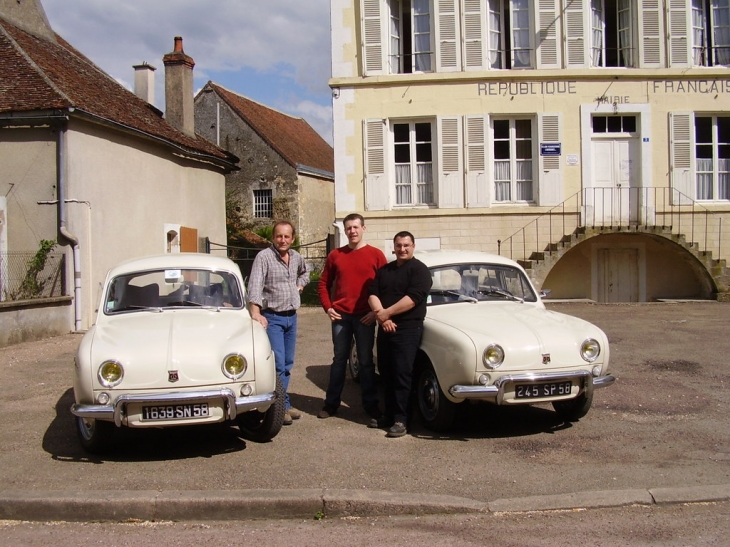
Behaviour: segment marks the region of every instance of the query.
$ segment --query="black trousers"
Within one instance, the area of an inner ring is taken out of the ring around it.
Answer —
[[[396,422],[401,422],[407,425],[411,392],[412,392],[413,374],[414,363],[423,333],[423,326],[416,327],[398,327],[396,331],[392,333],[385,332],[379,328],[377,339],[377,348],[378,366],[384,386],[385,396],[385,417]]]

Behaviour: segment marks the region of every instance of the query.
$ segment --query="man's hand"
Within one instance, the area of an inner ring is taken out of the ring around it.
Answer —
[[[374,323],[376,321],[376,317],[375,313],[371,311],[366,314],[361,318],[360,322],[365,325],[370,325]]]
[[[383,330],[385,332],[392,333],[396,331],[396,324],[391,320],[389,319],[379,324],[381,325],[380,326]]]
[[[382,324],[383,322],[387,321],[391,318],[391,314],[387,309],[383,308],[373,312],[378,322],[378,323]]]
[[[343,319],[342,318],[342,316],[333,308],[329,308],[326,312],[332,322]]]
[[[268,325],[268,321],[267,320],[264,316],[259,313],[252,313],[252,318],[253,320],[258,322],[266,329]]]

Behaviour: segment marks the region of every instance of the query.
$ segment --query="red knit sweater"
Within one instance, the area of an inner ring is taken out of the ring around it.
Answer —
[[[362,314],[370,311],[368,303],[368,288],[375,276],[376,270],[388,263],[382,251],[369,245],[353,250],[347,245],[334,250],[328,255],[325,266],[319,281],[318,292],[323,308],[326,312],[330,308],[349,314]]]

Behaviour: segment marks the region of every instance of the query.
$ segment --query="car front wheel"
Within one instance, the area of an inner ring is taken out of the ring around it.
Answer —
[[[109,449],[114,431],[115,425],[111,422],[99,420],[91,418],[76,417],[77,432],[82,446],[88,453],[97,454],[103,453]]]
[[[555,410],[562,419],[567,422],[571,422],[578,421],[587,414],[592,404],[593,394],[588,395],[585,391],[580,395],[573,399],[561,401],[555,401],[551,404]]]
[[[285,393],[280,378],[277,377],[276,384],[276,398],[266,411],[260,412],[257,410],[246,412],[238,416],[237,421],[243,437],[255,442],[266,442],[270,441],[278,434],[282,427],[286,408]]]
[[[425,426],[434,431],[446,431],[452,424],[455,416],[456,406],[453,402],[447,399],[442,390],[435,372],[433,368],[430,364],[425,364],[418,375],[418,380],[416,386],[416,395],[419,412]]]

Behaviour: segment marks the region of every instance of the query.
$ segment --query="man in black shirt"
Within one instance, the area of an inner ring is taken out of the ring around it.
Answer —
[[[396,234],[393,241],[396,260],[379,269],[370,288],[369,305],[375,314],[379,327],[377,341],[378,365],[385,388],[385,415],[371,422],[370,427],[388,427],[387,437],[400,437],[406,434],[409,402],[412,387],[413,367],[423,332],[423,324],[426,314],[426,302],[432,283],[428,268],[413,256],[415,248],[415,238],[410,232],[404,231]]]

